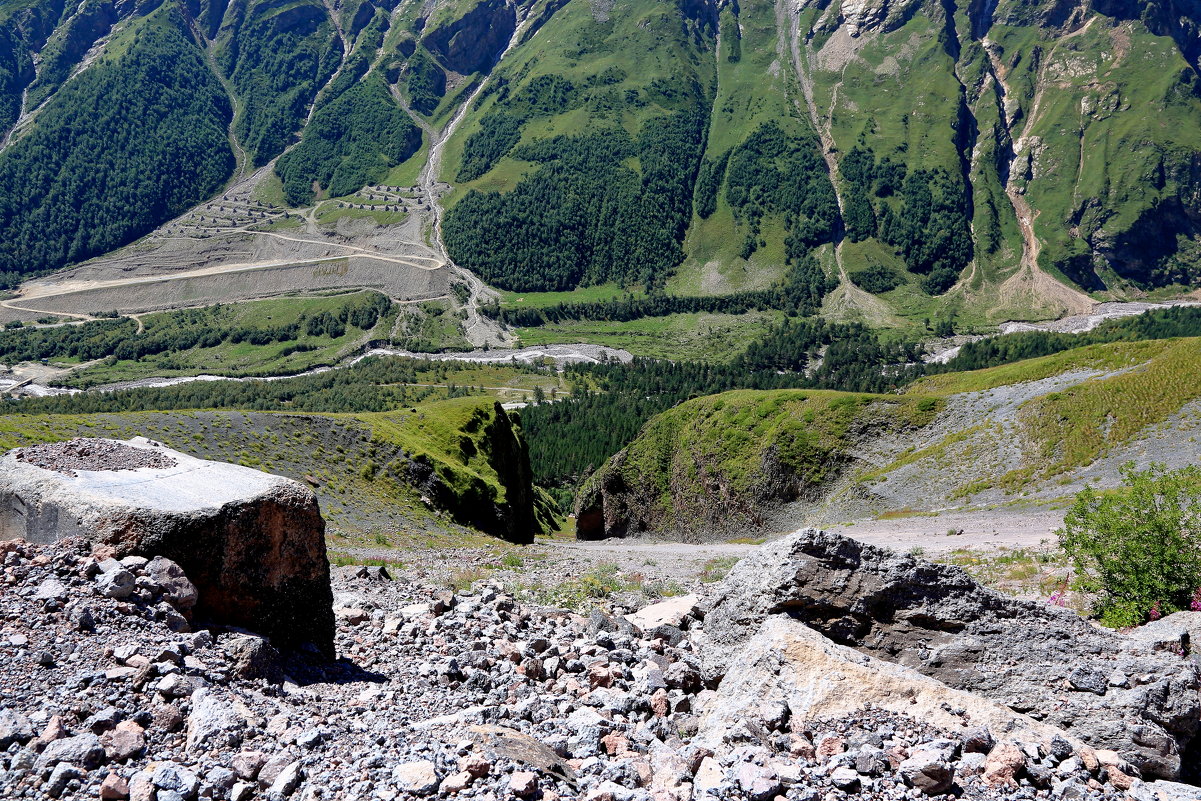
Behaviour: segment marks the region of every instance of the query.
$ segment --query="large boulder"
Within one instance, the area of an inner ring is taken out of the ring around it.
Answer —
[[[310,641],[329,656],[333,654],[334,617],[322,518],[314,493],[295,481],[241,466],[197,459],[141,437],[125,441],[86,439],[16,449],[0,457],[0,539],[22,538],[43,544],[74,536],[111,549],[115,555],[162,556],[178,564],[196,589],[194,615],[254,630],[287,647]]]
[[[1155,648],[1201,657],[1201,612],[1193,611],[1181,611],[1148,623],[1129,632],[1129,636],[1136,638]]]
[[[1193,741],[1201,727],[1201,666],[1169,650],[1158,650],[1143,641],[1098,628],[1069,611],[1044,603],[1016,600],[981,587],[962,570],[867,545],[842,536],[809,529],[769,543],[738,564],[700,603],[705,618],[701,638],[702,671],[711,685],[728,671],[737,652],[771,616],[788,616],[835,642],[887,661],[898,663],[954,688],[975,693],[1064,730],[1095,748],[1115,750],[1149,777],[1177,778],[1184,764],[1199,758]]]
[[[706,694],[697,741],[713,749],[747,722],[780,717],[780,705],[787,709],[787,719],[792,722],[841,718],[871,707],[914,717],[952,731],[981,725],[1031,743],[1050,742],[1060,731],[989,699],[950,687],[915,670],[837,644],[802,623],[785,616],[766,617],[757,632],[732,654],[731,664],[738,666],[727,674],[714,694]]]

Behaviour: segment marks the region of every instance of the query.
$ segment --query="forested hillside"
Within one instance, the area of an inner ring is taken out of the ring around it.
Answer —
[[[5,280],[62,267],[128,243],[258,168],[260,197],[294,208],[353,196],[366,186],[422,184],[423,201],[446,209],[429,231],[456,261],[499,289],[530,293],[612,285],[656,300],[637,314],[676,313],[697,297],[724,298],[711,307],[821,312],[834,319],[913,329],[932,321],[970,328],[1085,309],[1094,295],[1170,294],[1201,283],[1201,76],[1201,10],[1186,0],[1085,2],[921,0],[723,4],[705,0],[460,0],[144,2],[0,0],[0,270]],[[557,314],[605,316],[613,309],[564,305]]]
[[[702,4],[696,9],[639,0],[602,12],[586,3],[569,3],[505,61],[473,110],[479,125],[464,141],[454,177],[463,182],[494,175],[466,194],[448,213],[445,234],[449,254],[498,286],[525,291],[569,289],[579,285],[612,282],[657,286],[683,257],[681,244],[691,216],[691,197],[704,140],[715,81],[709,54],[715,31],[711,8]],[[530,165],[523,173],[516,164]]]
[[[0,153],[0,273],[17,274],[47,270],[110,250],[144,233],[222,187],[235,162],[225,132],[231,110],[229,100],[190,39],[187,20],[175,6],[165,6],[122,30],[113,46],[92,66],[45,102],[31,130]]]

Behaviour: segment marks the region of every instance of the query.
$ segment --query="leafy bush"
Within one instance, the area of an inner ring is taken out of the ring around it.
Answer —
[[[1122,468],[1123,488],[1110,493],[1099,493],[1088,487],[1079,494],[1058,534],[1061,545],[1075,566],[1077,589],[1095,594],[1094,608],[1104,624],[1115,627],[1135,625],[1188,607],[1201,583],[1201,468],[1194,466],[1172,471],[1160,464],[1137,472],[1131,462]]]

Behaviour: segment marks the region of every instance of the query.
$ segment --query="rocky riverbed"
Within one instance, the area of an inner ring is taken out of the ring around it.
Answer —
[[[1014,717],[1006,727],[986,722],[974,707],[924,715],[915,693],[911,714],[884,696],[863,695],[868,704],[830,715],[803,716],[796,700],[740,695],[733,683],[702,680],[705,600],[687,595],[627,616],[522,606],[495,583],[458,593],[416,580],[393,580],[382,568],[336,568],[333,572],[336,660],[304,648],[283,654],[255,634],[191,616],[195,597],[166,559],[107,559],[79,539],[49,545],[0,542],[0,797],[134,799],[138,801],[446,798],[624,801],[701,799],[840,801],[847,798],[908,799],[951,793],[976,798],[1107,798],[1129,792],[1141,801],[1200,797],[1197,788],[1172,782],[1145,782],[1122,754],[1091,748],[1069,736],[1041,736]],[[730,667],[744,680],[756,676],[757,662]],[[855,698],[851,660],[842,697]],[[116,573],[131,575],[132,584],[112,580]],[[736,726],[723,715],[740,708]]]

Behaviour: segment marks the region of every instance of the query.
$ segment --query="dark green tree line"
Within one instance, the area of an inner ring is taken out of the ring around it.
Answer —
[[[352,194],[366,185],[380,181],[391,168],[407,159],[420,148],[422,133],[392,98],[378,73],[371,73],[368,77],[319,110],[306,128],[300,144],[279,159],[276,169],[283,182],[285,195],[290,203],[298,205],[312,202],[314,182],[334,197]]]
[[[443,230],[451,257],[497,286],[518,291],[560,290],[610,281],[658,286],[683,256],[680,244],[691,216],[692,190],[705,121],[694,113],[680,112],[646,121],[636,140],[619,127],[581,136],[559,136],[517,149],[514,156],[540,165],[508,193],[472,191],[448,212]],[[639,159],[640,173],[622,163],[633,155]]]
[[[31,131],[0,154],[0,273],[28,273],[52,269],[114,249],[142,235],[218,190],[233,169],[234,159],[225,130],[231,111],[225,92],[207,66],[178,9],[167,5],[145,20],[121,56],[99,62],[69,82],[43,109]]]

